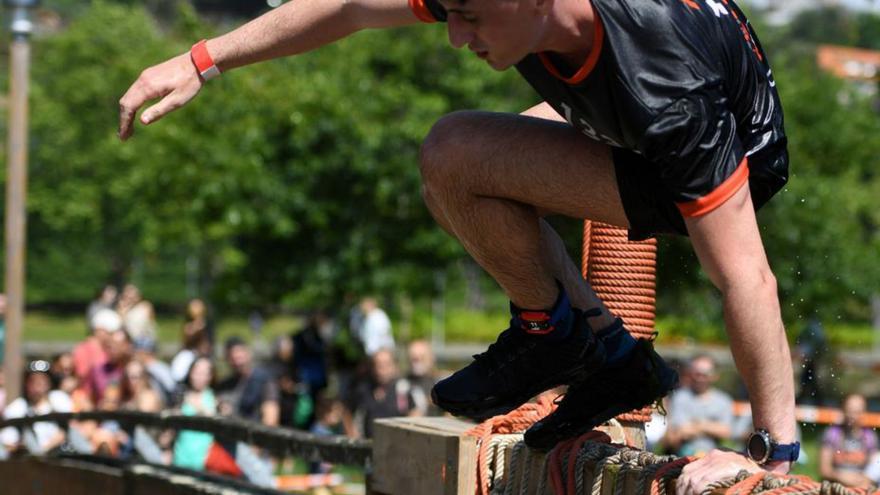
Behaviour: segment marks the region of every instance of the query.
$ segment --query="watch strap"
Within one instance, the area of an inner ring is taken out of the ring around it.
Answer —
[[[190,52],[192,60],[202,78],[206,81],[211,79],[220,75],[221,72],[210,55],[207,49],[207,41],[203,39],[193,45]]]
[[[768,462],[773,461],[785,461],[794,462],[799,458],[800,448],[800,443],[798,442],[787,444],[773,444],[772,446],[771,453],[768,459]]]

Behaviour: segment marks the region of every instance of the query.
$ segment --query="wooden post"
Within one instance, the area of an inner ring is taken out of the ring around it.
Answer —
[[[6,211],[6,246],[5,287],[7,302],[4,366],[7,402],[20,396],[22,365],[20,346],[24,315],[24,299],[26,200],[28,132],[28,80],[30,53],[29,36],[33,26],[28,17],[28,9],[36,4],[33,0],[6,1],[13,7],[12,26],[13,39],[10,49],[10,78],[8,156]]]
[[[463,434],[475,424],[449,418],[432,417],[428,418],[393,418],[376,420],[373,447],[374,470],[370,483],[371,493],[390,495],[418,494],[423,495],[473,495],[476,485],[477,439]]]

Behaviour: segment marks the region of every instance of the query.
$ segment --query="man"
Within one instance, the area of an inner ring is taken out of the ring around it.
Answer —
[[[432,348],[428,340],[413,340],[407,347],[408,369],[406,379],[413,388],[417,389],[419,393],[414,395],[415,398],[420,399],[428,397],[437,380],[435,366],[435,360]],[[442,414],[436,407],[427,400],[417,400],[416,407],[420,414],[434,416]]]
[[[373,432],[374,420],[389,417],[416,415],[421,415],[416,404],[426,402],[426,397],[417,398],[421,391],[413,387],[408,380],[400,378],[398,372],[393,350],[385,348],[377,350],[370,358],[370,379],[360,385],[354,394],[353,401],[349,406],[349,411],[355,418],[359,433],[367,438],[372,438]]]
[[[221,401],[231,407],[231,413],[242,418],[260,422],[268,426],[278,426],[280,417],[279,392],[270,372],[263,368],[254,365],[251,352],[243,340],[237,337],[230,337],[225,344],[225,352],[227,361],[233,372],[231,376],[220,383],[217,388]]]
[[[357,335],[363,346],[365,354],[369,357],[381,349],[395,349],[395,343],[392,334],[392,329],[391,320],[383,309],[379,307],[377,300],[371,297],[366,297],[360,301],[359,307],[362,317],[360,324],[356,329]]]
[[[72,352],[75,374],[81,384],[86,383],[92,370],[106,363],[107,357],[105,349],[109,344],[112,335],[122,329],[122,319],[115,310],[103,308],[97,310],[89,321],[91,333],[86,339],[75,346]]]
[[[232,32],[194,46],[192,51],[145,70],[120,101],[120,139],[130,138],[136,113],[149,99],[162,99],[142,112],[140,122],[148,125],[194,98],[207,79],[235,67],[310,50],[360,30],[446,20],[450,43],[466,47],[498,71],[514,65],[546,101],[519,115],[461,111],[439,120],[425,140],[420,156],[425,201],[436,219],[503,288],[511,300],[511,325],[488,350],[467,367],[436,385],[432,396],[447,411],[480,419],[510,410],[541,391],[562,384],[572,385],[556,411],[526,432],[526,443],[541,450],[586,430],[623,411],[652,403],[674,387],[675,376],[646,341],[634,341],[586,284],[555,233],[541,217],[554,213],[627,227],[634,239],[665,233],[688,234],[704,269],[723,295],[724,312],[734,357],[749,389],[757,428],[767,431],[767,440],[780,444],[762,466],[740,454],[716,451],[685,468],[678,490],[697,494],[708,482],[747,469],[787,472],[795,445],[792,372],[773,275],[765,255],[754,212],[786,183],[788,163],[781,108],[768,63],[741,11],[729,0],[333,0],[288,3]]]
[[[125,368],[133,356],[131,338],[124,329],[111,332],[103,348],[106,356],[106,361],[96,365],[91,369],[86,380],[82,383],[92,403],[99,408],[109,387],[121,388]]]
[[[709,355],[700,355],[692,358],[687,370],[689,385],[676,390],[669,401],[668,416],[669,425],[665,438],[666,445],[680,456],[703,455],[718,447],[721,441],[731,439],[733,416],[733,402],[729,395],[713,387],[718,378],[714,361]]]

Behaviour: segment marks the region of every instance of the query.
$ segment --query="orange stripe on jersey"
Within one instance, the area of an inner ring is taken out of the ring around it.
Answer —
[[[749,175],[748,162],[747,158],[743,158],[740,164],[731,176],[707,195],[692,201],[683,203],[677,203],[677,206],[684,217],[694,217],[701,216],[710,212],[723,204],[739,190],[742,185],[746,183]]]
[[[682,0],[682,2],[692,9],[699,10],[700,10],[700,6],[693,0]]]
[[[574,75],[569,78],[565,78],[557,69],[549,58],[544,52],[537,54],[546,69],[554,76],[569,84],[577,84],[581,82],[591,73],[598,61],[601,51],[604,38],[604,27],[598,15],[594,13],[594,28],[593,45],[589,54],[584,64]]]
[[[408,0],[411,9],[416,17],[421,21],[427,23],[433,23],[437,22],[436,20],[427,7],[424,2],[424,0]]]

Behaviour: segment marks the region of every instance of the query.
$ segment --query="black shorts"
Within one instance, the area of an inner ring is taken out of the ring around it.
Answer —
[[[684,219],[675,203],[671,194],[665,187],[659,175],[657,166],[635,152],[620,148],[612,147],[612,154],[617,182],[625,212],[630,224],[629,239],[635,241],[651,238],[659,234],[671,234],[688,235]],[[788,157],[785,141],[775,146],[771,146],[749,156],[749,184],[753,205],[757,211],[762,206],[786,184],[788,175]]]

